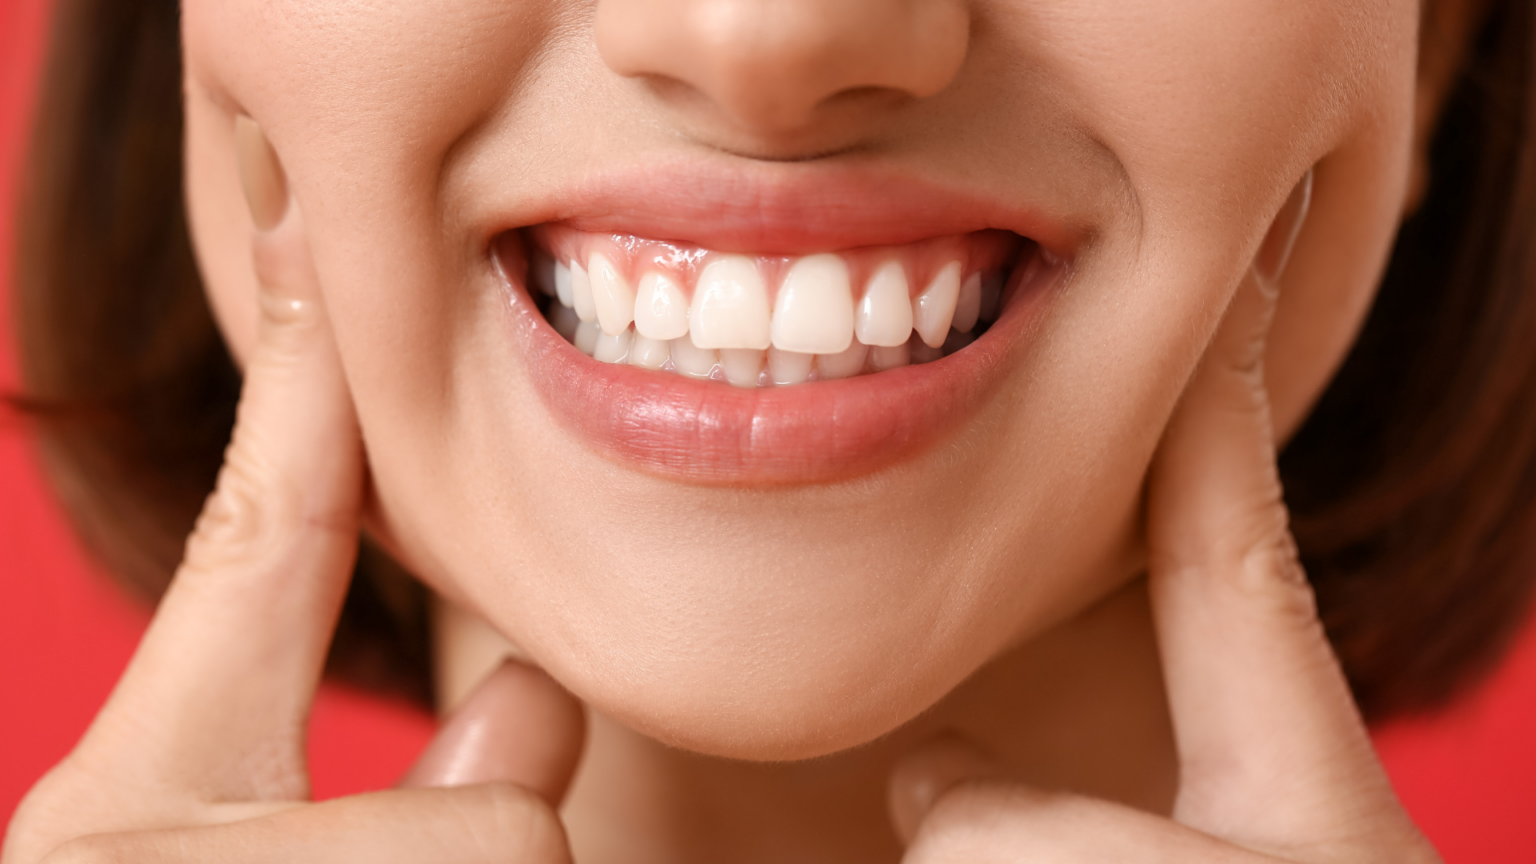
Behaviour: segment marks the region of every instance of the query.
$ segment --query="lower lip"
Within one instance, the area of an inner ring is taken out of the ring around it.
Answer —
[[[594,360],[561,338],[539,312],[524,286],[506,279],[515,344],[523,350],[534,386],[558,423],[619,464],[669,479],[705,485],[768,486],[834,482],[868,474],[923,453],[970,423],[996,390],[1009,364],[1004,361],[1043,312],[1044,300],[1066,272],[1058,267],[1024,268],[1036,275],[1005,290],[1005,305],[998,320],[972,345],[932,362],[844,379],[776,388],[742,388]]]

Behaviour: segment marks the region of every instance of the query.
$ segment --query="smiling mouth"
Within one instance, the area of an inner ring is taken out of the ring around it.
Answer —
[[[574,439],[624,467],[688,483],[742,487],[840,482],[914,459],[945,440],[986,426],[977,422],[1034,341],[1030,337],[1069,278],[1082,229],[1026,201],[1005,201],[934,186],[916,178],[834,166],[733,166],[730,171],[695,163],[667,163],[618,171],[549,196],[539,220],[500,215],[487,234],[511,343],[544,408]]]
[[[1014,273],[1025,275],[1043,256],[1037,245],[1008,231],[986,230],[904,244],[797,256],[725,254],[694,246],[618,234],[589,233],[556,224],[526,230],[529,288],[542,315],[565,340],[593,359],[747,388],[788,386],[862,376],[934,361],[968,347],[998,318]]]

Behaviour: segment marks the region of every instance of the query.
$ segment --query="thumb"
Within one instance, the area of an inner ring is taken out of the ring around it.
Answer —
[[[900,759],[892,770],[887,792],[889,816],[903,844],[910,845],[924,819],[939,799],[956,786],[968,781],[1003,777],[1003,769],[994,759],[975,744],[955,733],[949,733],[920,746]]]
[[[536,792],[552,806],[558,806],[569,785],[579,761],[585,737],[585,712],[580,702],[541,669],[509,659],[491,673],[449,718],[399,785],[403,787],[446,787],[498,782],[510,782]]]

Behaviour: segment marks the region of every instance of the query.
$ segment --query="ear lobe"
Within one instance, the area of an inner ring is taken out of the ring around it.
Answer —
[[[288,193],[286,177],[277,155],[258,125],[248,116],[242,114],[236,116],[235,125],[236,147],[241,183],[254,225],[261,232],[270,231],[280,223],[288,208]]]
[[[1474,41],[1486,20],[1491,6],[1491,0],[1425,0],[1421,23],[1414,129],[1413,154],[1402,213],[1405,218],[1415,212],[1423,201],[1431,178],[1429,152],[1446,103],[1464,69]]]

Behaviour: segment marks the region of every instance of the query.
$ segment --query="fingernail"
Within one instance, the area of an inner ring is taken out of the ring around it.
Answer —
[[[444,724],[400,785],[407,787],[459,786],[490,782],[512,782],[539,793],[552,805],[557,807],[575,771],[584,739],[585,715],[581,704],[541,669],[508,659],[482,682]]]
[[[1310,207],[1313,182],[1313,171],[1310,167],[1295,187],[1277,215],[1254,263],[1255,274],[1264,282],[1272,284],[1279,280],[1288,262],[1296,240],[1305,221]]]
[[[910,843],[923,819],[941,796],[958,784],[969,780],[1003,776],[998,762],[972,742],[951,731],[919,747],[901,759],[893,769],[888,789],[888,804],[892,821],[904,843]]]
[[[236,148],[242,187],[254,225],[260,231],[272,230],[282,219],[288,207],[288,194],[285,175],[275,152],[258,125],[250,117],[238,114],[235,121]]]

